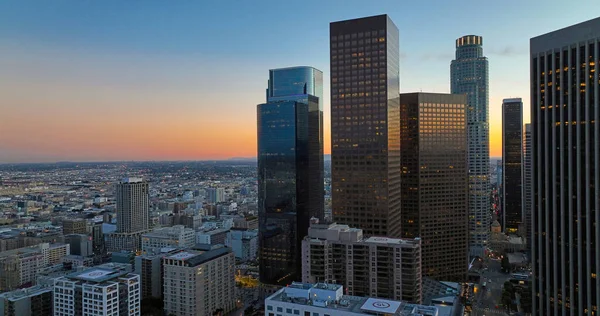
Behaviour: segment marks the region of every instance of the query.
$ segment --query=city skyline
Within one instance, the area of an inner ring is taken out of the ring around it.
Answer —
[[[321,3],[309,20],[299,19],[300,26],[286,27],[285,21],[312,8],[304,4],[239,4],[233,12],[221,4],[208,7],[198,4],[168,5],[150,1],[143,6],[118,2],[54,4],[38,3],[34,10],[23,3],[8,1],[0,5],[0,65],[4,70],[0,87],[0,163],[73,161],[172,160],[198,160],[256,156],[256,147],[254,106],[264,98],[263,75],[265,69],[303,65],[311,65],[324,71],[324,154],[330,154],[329,50],[328,37],[329,22],[387,13],[398,25],[400,32],[400,76],[404,78],[400,86],[400,92],[426,91],[448,92],[450,77],[448,63],[452,60],[455,38],[469,34],[483,35],[490,64],[490,156],[499,157],[501,150],[501,99],[509,97],[524,98],[525,123],[529,121],[529,75],[527,71],[529,38],[592,18],[600,4],[590,1],[582,1],[565,8],[550,5],[538,6],[534,3],[491,4],[479,16],[461,8],[475,1],[465,1],[462,6],[443,2],[435,7],[443,15],[425,27],[419,27],[423,16],[430,15],[428,3],[399,5],[393,1],[381,1],[375,5],[353,2],[340,6],[335,2]],[[311,50],[298,50],[293,40],[285,40],[285,36],[292,36],[301,28],[304,36],[311,38]],[[225,16],[219,12],[229,12],[232,25],[220,34],[210,27]],[[551,14],[561,14],[564,18],[543,23],[531,23]],[[267,34],[280,40],[264,41],[256,34]],[[253,23],[268,18],[271,23]],[[504,24],[508,17],[515,23]],[[227,76],[234,68],[236,76]],[[502,6],[503,10],[495,10],[493,6]]]

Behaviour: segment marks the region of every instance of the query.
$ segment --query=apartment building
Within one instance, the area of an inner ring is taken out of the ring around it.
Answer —
[[[169,247],[190,248],[194,246],[196,242],[196,234],[194,230],[181,225],[175,225],[177,226],[160,228],[156,229],[151,232],[142,235],[142,253],[155,254],[160,253],[162,248]]]

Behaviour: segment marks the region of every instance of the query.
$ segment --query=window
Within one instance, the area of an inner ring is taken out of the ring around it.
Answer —
[[[267,310],[272,311],[273,310],[273,306],[268,305],[267,308]]]

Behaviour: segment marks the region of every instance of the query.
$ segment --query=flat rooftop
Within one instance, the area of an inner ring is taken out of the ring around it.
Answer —
[[[191,267],[196,266],[201,264],[215,259],[225,255],[231,252],[231,249],[226,247],[217,248],[205,251],[191,250],[182,251],[166,257],[164,258],[167,259],[180,260],[185,262],[185,265]]]
[[[129,272],[121,270],[113,269],[99,268],[95,267],[67,275],[68,278],[83,281],[98,283],[100,283],[114,279],[128,274]]]

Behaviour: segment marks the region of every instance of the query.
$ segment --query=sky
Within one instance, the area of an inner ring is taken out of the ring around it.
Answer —
[[[210,1],[95,1],[57,0],[53,1],[3,0],[0,4],[0,163],[73,161],[170,160],[197,160],[256,156],[256,105],[264,102],[269,69],[294,66],[312,66],[324,71],[325,153],[330,153],[329,54],[329,22],[387,13],[400,30],[400,92],[449,92],[450,63],[454,56],[456,38],[469,34],[482,35],[490,67],[490,138],[491,156],[501,156],[501,104],[503,98],[523,97],[525,122],[529,122],[529,38],[597,17],[600,11],[600,1],[516,0],[495,1],[447,0],[402,1],[398,0]]]

